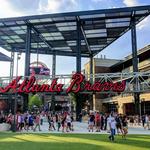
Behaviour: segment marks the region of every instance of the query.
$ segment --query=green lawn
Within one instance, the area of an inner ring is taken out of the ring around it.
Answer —
[[[0,150],[95,150],[99,149],[104,150],[149,150],[150,148],[150,135],[128,135],[127,139],[125,140],[120,137],[122,136],[116,136],[115,142],[113,143],[108,140],[108,135],[88,134],[37,134],[29,134],[1,133],[0,131]]]

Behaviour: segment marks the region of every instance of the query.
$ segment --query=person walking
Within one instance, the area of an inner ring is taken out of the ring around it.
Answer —
[[[149,117],[146,113],[145,118],[145,122],[144,129],[148,128],[147,129],[149,130],[150,128],[149,124],[150,122]]]
[[[122,126],[122,119],[121,114],[118,114],[116,117],[116,125],[118,136],[121,131],[122,135],[123,133],[122,129],[123,131]]]
[[[94,125],[95,117],[93,112],[92,112],[89,117],[89,122],[88,120],[89,128],[89,132],[92,131],[93,132]]]
[[[42,127],[44,119],[44,114],[43,111],[40,115],[40,124]]]
[[[145,115],[142,115],[142,125],[144,129],[145,121]]]
[[[115,135],[116,123],[115,119],[111,113],[111,116],[108,121],[108,123],[110,130],[109,140],[112,141],[114,141],[115,138],[114,137]]]
[[[56,121],[57,125],[57,131],[59,131],[61,126],[61,118],[60,114],[58,114],[57,123]]]
[[[126,140],[126,136],[128,132],[128,126],[127,117],[125,115],[122,120],[122,124],[123,130],[122,138],[125,138]]]
[[[96,112],[95,119],[96,131],[96,132],[100,132],[100,131],[101,123],[100,125],[101,121],[101,117],[99,113],[100,112]]]
[[[66,128],[66,132],[72,131],[71,130],[71,117],[69,113],[68,112],[66,119],[67,127]]]
[[[34,123],[33,114],[34,113],[28,115],[28,121],[27,132],[31,126],[32,131],[33,130],[35,129],[33,129]]]
[[[101,116],[101,124],[100,122],[101,126],[101,130],[104,130],[104,123],[105,119],[103,113]]]
[[[52,114],[49,114],[48,117],[49,127],[49,131],[52,131],[52,129],[56,130],[54,124],[54,118]]]
[[[62,128],[62,132],[66,131],[65,130],[66,124],[65,126],[66,122],[66,116],[67,115],[63,114],[61,120],[62,118],[61,122]]]
[[[36,116],[35,121],[35,126],[34,131],[36,131],[37,126],[40,132],[41,131],[40,126],[40,116],[39,112]]]
[[[21,131],[22,127],[21,129],[21,113],[19,111],[17,114],[17,130],[20,131]]]

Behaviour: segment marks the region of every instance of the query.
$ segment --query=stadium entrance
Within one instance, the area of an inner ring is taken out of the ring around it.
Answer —
[[[150,14],[150,6],[137,6],[139,7],[121,8],[110,9],[87,11],[66,13],[41,15],[20,17],[14,18],[10,18],[0,19],[0,28],[1,36],[0,43],[1,47],[12,52],[11,59],[14,59],[14,53],[25,53],[25,72],[24,77],[30,77],[30,71],[34,69],[30,67],[30,59],[31,53],[51,55],[53,56],[52,63],[52,74],[51,78],[53,79],[57,77],[56,72],[56,55],[65,56],[71,56],[76,57],[76,72],[81,74],[81,58],[85,57],[90,59],[90,71],[87,77],[88,81],[90,79],[92,84],[95,79],[100,77],[102,75],[93,75],[93,57],[116,40],[125,33],[131,29],[132,56],[133,55],[132,63],[133,67],[133,73],[130,79],[132,78],[132,91],[134,96],[135,108],[134,112],[139,115],[140,111],[140,93],[141,89],[139,89],[141,83],[137,77],[138,71],[137,45],[136,36],[136,24],[137,24]],[[81,107],[82,97],[81,93],[76,95],[76,111],[77,117],[81,112]],[[24,111],[28,109],[28,94],[24,93],[22,96],[24,100],[23,101]],[[51,98],[51,107],[54,111],[55,107],[55,95],[56,94],[52,93]],[[14,64],[12,60],[11,69],[10,78],[6,81],[11,82],[13,78],[14,80],[13,73]],[[90,91],[91,95],[91,101],[93,106],[93,97],[94,93]],[[118,75],[114,74],[112,77],[116,80],[118,79]],[[16,107],[14,107],[14,114],[16,111]],[[66,76],[70,78],[70,74]],[[119,76],[122,79],[121,73]],[[126,76],[130,77],[128,73]],[[109,77],[108,74],[105,76]],[[15,99],[14,103],[16,104]]]

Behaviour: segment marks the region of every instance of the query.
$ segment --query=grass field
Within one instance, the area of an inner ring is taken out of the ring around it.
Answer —
[[[0,131],[0,150],[95,150],[99,149],[106,150],[149,150],[150,148],[150,135],[128,135],[127,139],[125,140],[120,137],[122,136],[116,136],[115,142],[113,143],[108,140],[108,135],[88,134],[37,134],[29,134],[1,133]]]

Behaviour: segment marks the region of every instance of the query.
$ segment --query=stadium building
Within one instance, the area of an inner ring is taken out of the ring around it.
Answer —
[[[119,113],[126,114],[133,114],[134,112],[134,100],[133,93],[112,94],[103,94],[97,93],[93,95],[93,109],[106,112],[115,111]],[[105,56],[100,58],[94,58],[93,61],[93,74],[104,73],[128,73],[133,72],[132,59],[132,55],[128,55],[124,60],[108,59]],[[150,70],[150,45],[147,46],[139,50],[138,51],[138,66],[139,72],[149,72]],[[150,92],[143,92],[145,93],[140,93],[140,106],[141,114],[148,113],[150,113]],[[90,62],[89,62],[84,65],[85,70],[85,74],[90,74]],[[150,83],[149,79],[146,79],[147,83]]]

